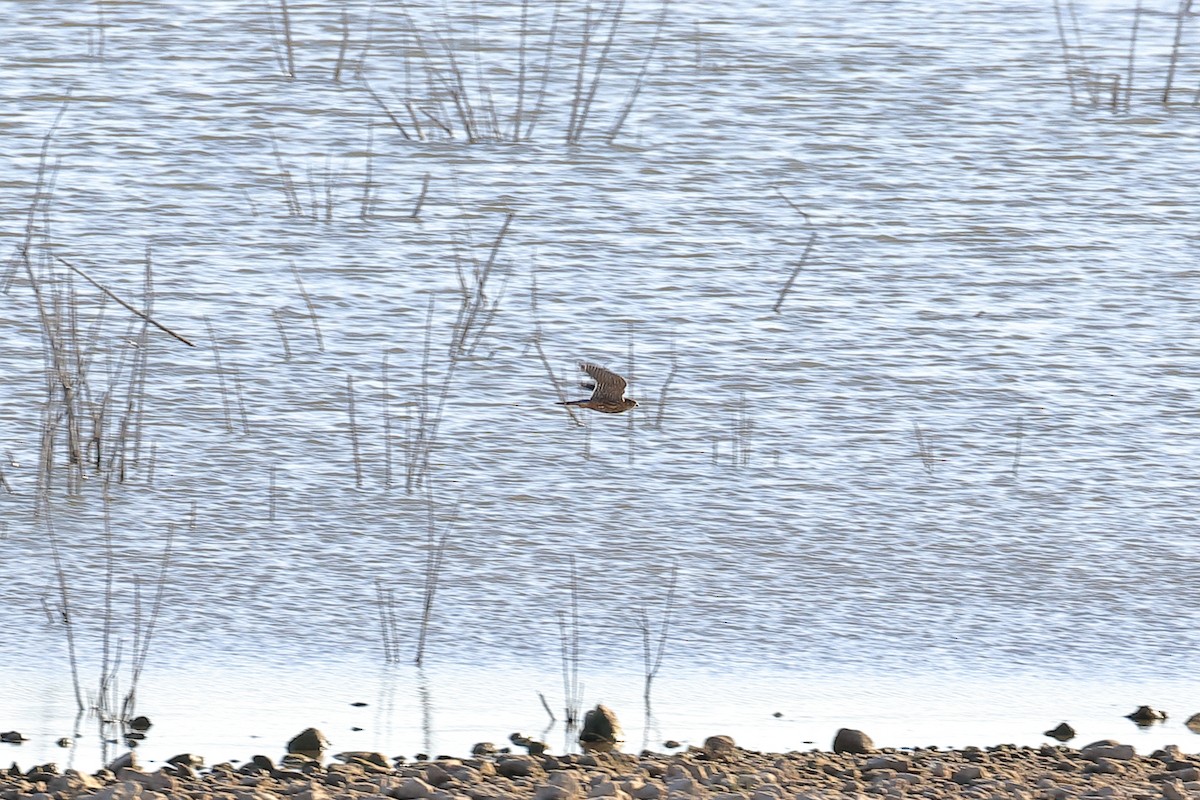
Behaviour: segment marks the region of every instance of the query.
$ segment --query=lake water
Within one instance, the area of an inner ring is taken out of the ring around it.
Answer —
[[[614,4],[480,2],[436,5],[290,3],[286,38],[280,6],[251,3],[6,3],[0,18],[0,244],[6,248],[0,282],[0,726],[32,739],[0,757],[90,768],[123,749],[91,714],[79,722],[61,601],[65,590],[84,705],[96,704],[104,663],[114,668],[109,696],[124,697],[140,656],[136,709],[156,723],[139,750],[150,763],[188,749],[214,760],[280,753],[287,738],[315,724],[341,749],[460,754],[519,730],[565,749],[563,655],[577,629],[580,702],[614,707],[634,748],[727,733],[755,750],[828,747],[837,727],[861,727],[883,746],[1034,744],[1063,719],[1080,731],[1076,746],[1100,738],[1197,749],[1182,721],[1200,709],[1193,673],[1200,644],[1196,502],[1200,459],[1197,85],[1196,22],[1187,19],[1174,61],[1175,3],[1143,2],[1128,93],[1132,6],[1102,1],[1060,7],[1066,64],[1054,8],[1041,3],[841,2]],[[554,382],[573,397],[581,358],[624,373],[641,407],[623,416],[563,412]],[[649,717],[643,708],[643,620],[657,630],[670,619]],[[421,669],[416,657],[430,554],[441,554]],[[82,275],[144,313],[147,251],[153,270],[151,318],[193,346],[141,321]],[[84,469],[68,457],[70,429],[103,432]],[[1144,703],[1170,712],[1168,723],[1141,731],[1122,717]],[[80,733],[70,752],[53,742]]]

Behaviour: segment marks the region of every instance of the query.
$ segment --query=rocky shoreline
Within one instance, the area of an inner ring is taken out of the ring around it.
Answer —
[[[716,736],[679,754],[602,752],[571,755],[498,754],[480,757],[394,763],[376,752],[341,753],[330,763],[291,754],[276,764],[261,755],[240,766],[224,763],[202,768],[197,757],[180,756],[153,772],[115,764],[91,775],[44,765],[23,771],[17,767],[0,771],[0,800],[106,800],[187,798],[194,800],[489,800],[512,798],[535,800],[578,800],[609,797],[615,800],[671,800],[687,798],[718,800],[824,800],[893,797],[1065,800],[1092,798],[1181,800],[1200,797],[1200,756],[1188,756],[1172,745],[1146,756],[1136,754],[1132,746],[1105,739],[1078,749],[1062,746],[895,750],[887,748],[864,753],[807,752],[763,753],[738,748],[729,737]]]

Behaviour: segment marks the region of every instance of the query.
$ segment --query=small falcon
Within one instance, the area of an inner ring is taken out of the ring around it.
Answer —
[[[625,397],[627,382],[623,377],[595,364],[580,362],[578,367],[591,378],[591,382],[581,382],[581,386],[592,389],[591,398],[567,401],[558,403],[560,405],[577,406],[605,413],[622,413],[639,405],[636,401]]]

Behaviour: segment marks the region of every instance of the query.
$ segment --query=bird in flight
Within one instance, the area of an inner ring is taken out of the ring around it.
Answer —
[[[557,404],[586,408],[605,413],[622,413],[639,405],[636,401],[625,397],[627,381],[621,376],[595,364],[580,362],[578,367],[591,378],[591,382],[581,382],[581,387],[593,389],[590,398],[561,402]]]

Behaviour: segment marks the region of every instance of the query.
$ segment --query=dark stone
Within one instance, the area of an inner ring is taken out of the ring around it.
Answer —
[[[874,751],[873,741],[864,732],[854,729],[841,728],[836,733],[833,743],[833,752],[838,753],[863,754]]]
[[[128,721],[128,725],[132,730],[142,732],[151,728],[152,724],[148,717],[144,716],[138,716]]]
[[[512,743],[525,748],[530,755],[543,755],[549,747],[546,743],[528,737],[518,732],[510,735],[509,739]]]
[[[496,763],[497,772],[501,775],[508,778],[517,777],[527,777],[533,774],[533,765],[529,760],[519,757],[514,758],[504,759]]]
[[[287,753],[298,754],[319,760],[330,743],[319,730],[309,727],[288,742],[287,747]]]
[[[133,752],[127,752],[106,765],[106,769],[113,773],[117,772],[123,768],[137,768],[136,757]]]
[[[623,740],[623,735],[615,713],[605,706],[599,704],[586,713],[579,738],[580,745],[588,752],[610,752],[617,748]]]
[[[274,770],[275,766],[272,760],[268,757],[264,755],[259,754],[252,756],[250,763],[259,768],[269,772]]]
[[[1066,722],[1063,722],[1054,728],[1043,733],[1048,736],[1062,742],[1068,741],[1076,736],[1075,730]]]
[[[1140,726],[1148,726],[1166,720],[1168,716],[1165,712],[1156,710],[1148,706],[1140,706],[1132,713],[1125,716]]]
[[[367,707],[368,703],[359,701],[351,703],[351,706],[356,707]]]
[[[6,732],[0,733],[0,742],[14,744],[19,744],[29,740],[19,732],[15,731],[10,731]]]

